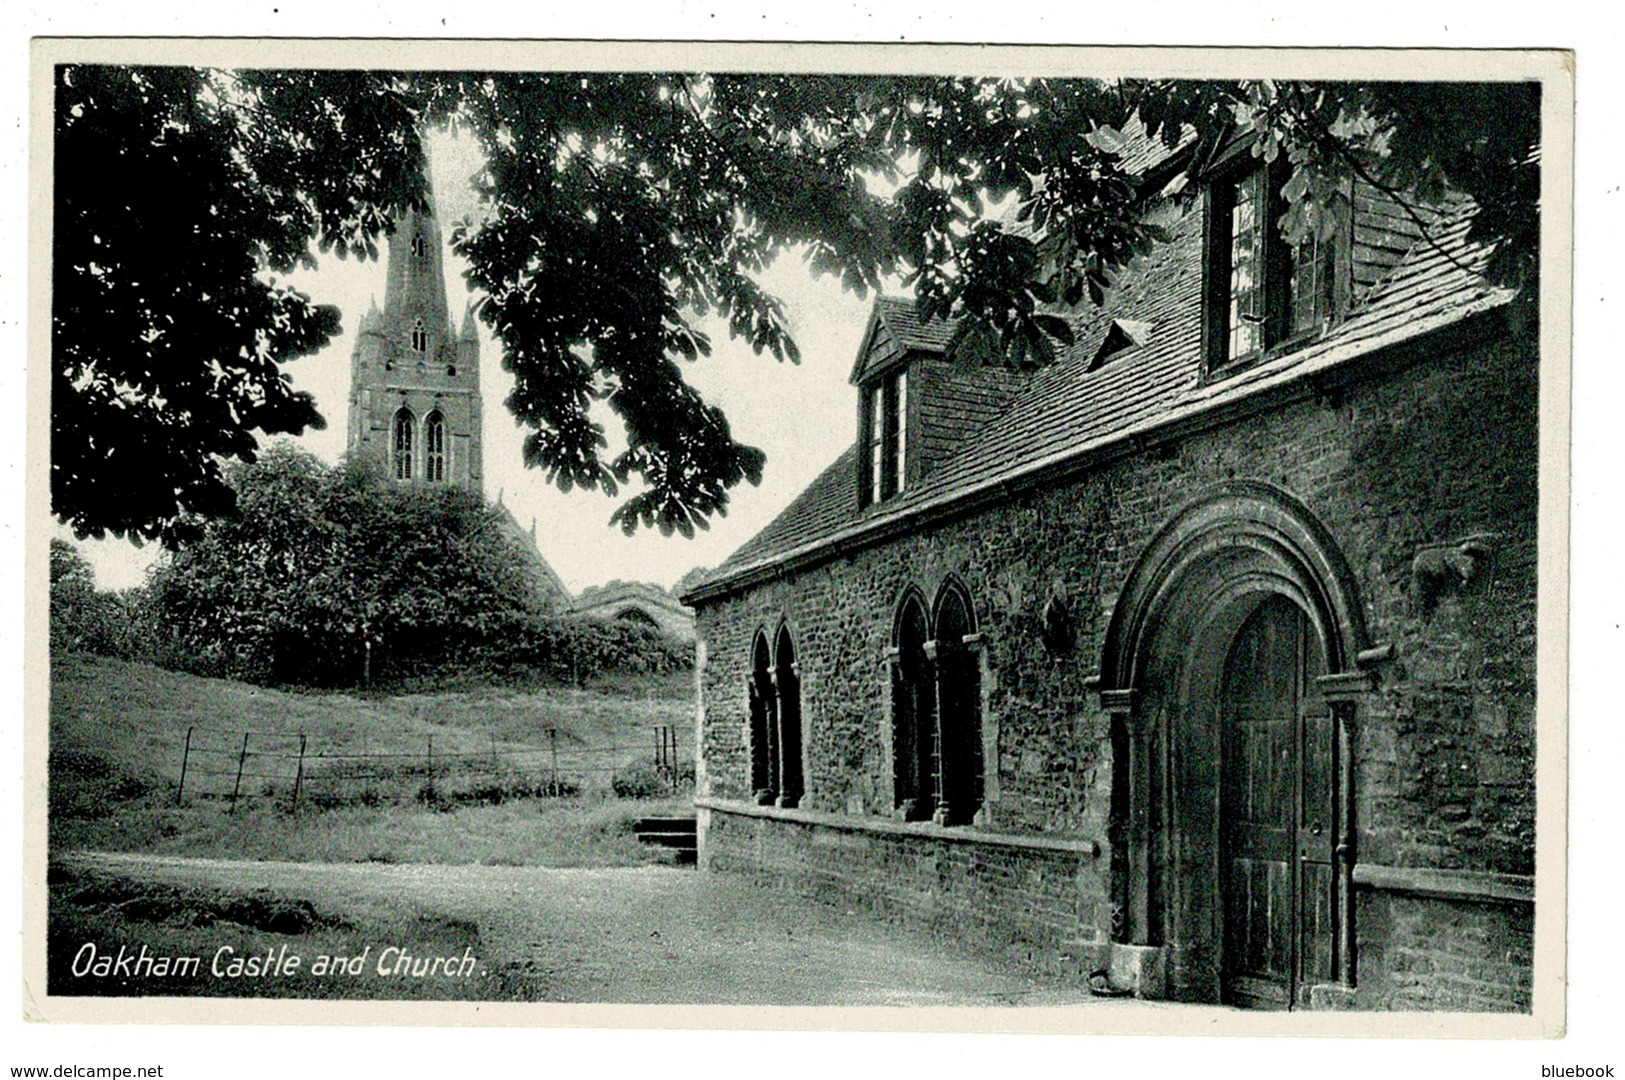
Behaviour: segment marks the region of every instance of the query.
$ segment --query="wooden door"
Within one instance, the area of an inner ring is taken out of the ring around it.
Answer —
[[[1307,619],[1296,605],[1279,596],[1264,603],[1242,626],[1229,649],[1221,689],[1221,734],[1220,875],[1222,918],[1222,986],[1225,999],[1243,1006],[1286,1009],[1300,1000],[1306,986],[1331,979],[1334,963],[1332,840],[1333,771],[1331,719],[1313,687],[1321,666]]]

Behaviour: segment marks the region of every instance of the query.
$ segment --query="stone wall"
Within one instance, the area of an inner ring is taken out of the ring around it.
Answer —
[[[801,664],[806,790],[803,808],[887,820],[893,812],[887,650],[898,600],[912,583],[932,597],[950,574],[968,585],[983,641],[988,790],[981,829],[1105,844],[1111,771],[1107,719],[1087,682],[1097,669],[1117,591],[1157,530],[1200,494],[1230,480],[1263,481],[1294,495],[1326,527],[1357,579],[1371,641],[1395,647],[1357,713],[1354,754],[1358,858],[1363,863],[1525,875],[1533,873],[1537,369],[1529,353],[1500,334],[1438,354],[1413,354],[1398,371],[1124,456],[1060,483],[1014,495],[994,508],[873,546],[704,605],[698,619],[709,657],[702,674],[706,795],[727,801],[748,799],[746,678],[752,634],[788,622]],[[1463,917],[1449,899],[1402,900],[1367,893],[1360,906],[1362,951],[1375,959],[1361,974],[1360,1005],[1527,1008],[1527,940],[1527,908],[1479,904]],[[716,866],[760,868],[791,878],[807,839],[753,840],[772,824],[717,828],[711,838]],[[863,897],[881,895],[876,870],[903,858],[885,844],[829,856],[804,872]],[[1491,990],[1424,978],[1411,949],[1437,953],[1437,970],[1492,954],[1526,970],[1520,990],[1508,989],[1505,974],[1478,980]],[[987,921],[990,894],[927,867],[918,879],[938,880],[929,903],[974,927]],[[1041,611],[1058,587],[1078,621],[1072,653],[1052,659],[1040,643]],[[1080,913],[1107,904],[1105,874],[1078,877]],[[1073,934],[1105,933],[1099,919],[1081,915]],[[1058,943],[1069,935],[1059,922],[1043,933]],[[1463,582],[1464,541],[1476,566]]]
[[[1357,925],[1360,938],[1361,1007],[1393,1010],[1444,1009],[1455,1011],[1522,1011],[1530,1008],[1533,959],[1533,907],[1522,903],[1469,903],[1390,892],[1358,891]]]
[[[1046,967],[1056,962],[1065,942],[1097,939],[1107,931],[1107,911],[1103,905],[1105,865],[1091,844],[1056,842],[1045,848],[1039,839],[985,834],[973,841],[930,823],[903,823],[802,811],[711,810],[705,807],[705,868],[748,875],[767,886],[849,906],[854,904],[885,917],[913,922]]]

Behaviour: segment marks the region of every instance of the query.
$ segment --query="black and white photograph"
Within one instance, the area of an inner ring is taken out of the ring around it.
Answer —
[[[447,1023],[772,1027],[1553,1037],[1565,1019],[1570,215],[1574,99],[1572,53],[1420,52],[670,46],[497,48],[474,43],[60,40],[33,43],[35,306],[30,558],[24,1013],[45,1021],[381,1022],[395,1009]]]

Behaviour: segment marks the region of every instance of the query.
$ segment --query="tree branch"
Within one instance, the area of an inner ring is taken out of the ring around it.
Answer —
[[[1432,232],[1429,224],[1414,206],[1395,188],[1376,178],[1340,140],[1311,117],[1301,106],[1301,88],[1295,85],[1292,89],[1294,100],[1300,103],[1295,109],[1298,120],[1317,142],[1335,152],[1355,175],[1394,201],[1419,229],[1424,242],[1454,267],[1464,273],[1472,275],[1475,271],[1442,246]]]

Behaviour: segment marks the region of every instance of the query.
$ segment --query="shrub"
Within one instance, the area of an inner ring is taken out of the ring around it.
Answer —
[[[671,781],[652,766],[640,764],[617,771],[612,782],[612,789],[616,797],[642,799],[655,798],[670,794],[672,789]]]
[[[466,660],[494,677],[511,679],[542,675],[580,685],[610,673],[649,674],[662,675],[692,667],[693,649],[656,628],[632,623],[551,614],[512,619],[477,645]]]
[[[142,589],[107,591],[95,589],[91,565],[71,543],[55,537],[51,540],[50,645],[52,652],[85,652],[133,660],[150,659],[152,638],[146,591]]]

